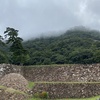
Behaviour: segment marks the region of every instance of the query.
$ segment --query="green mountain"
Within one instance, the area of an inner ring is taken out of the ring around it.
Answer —
[[[67,31],[63,34],[59,36],[55,37],[37,38],[38,39],[29,40],[23,43],[24,47],[28,50],[30,55],[30,59],[26,64],[30,65],[43,64],[71,64],[75,63],[79,64],[96,63],[100,63],[100,32],[95,30],[90,30],[85,28],[81,28],[79,27],[77,28],[71,29]]]

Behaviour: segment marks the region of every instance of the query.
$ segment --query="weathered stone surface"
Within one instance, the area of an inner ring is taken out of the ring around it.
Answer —
[[[67,98],[84,98],[91,97],[95,96],[100,95],[100,85],[99,83],[93,84],[92,83],[90,84],[91,83],[85,84],[82,83],[78,84],[74,84],[76,83],[72,84],[60,83],[55,83],[57,84],[53,83],[55,84],[49,83],[44,83],[46,84],[40,83],[42,84],[36,84],[34,88],[33,86],[32,92],[33,90],[33,94],[38,92],[42,93],[40,92],[44,91],[48,92],[49,96],[50,99],[54,99],[57,98],[55,99],[60,98],[58,99]]]
[[[0,100],[27,100],[25,99],[29,98],[29,96],[23,93],[18,93],[18,91],[14,90],[13,89],[8,91],[7,89],[0,88]],[[13,92],[12,93],[12,91],[13,91]]]
[[[74,82],[72,81],[76,82],[74,81],[79,82],[100,82],[100,64],[92,64],[88,65],[90,64],[86,65],[79,64],[69,65],[59,65],[55,66],[57,65],[46,66],[46,65],[42,67],[39,66],[38,68],[38,66],[34,67],[22,67],[14,65],[8,64],[0,64],[0,78],[9,73],[19,73],[23,75],[27,80],[32,81],[53,81],[57,82],[55,81],[68,82]]]
[[[1,85],[11,88],[25,92],[29,91],[28,90],[28,82],[22,75],[15,73],[9,73],[11,74],[6,74],[0,81],[0,85]]]
[[[0,79],[5,75],[11,73],[21,73],[21,67],[19,66],[14,65],[10,64],[0,64]]]
[[[100,64],[83,65],[82,64],[78,65],[80,64],[76,64],[74,65],[65,65],[51,66],[53,65],[49,66],[39,67],[38,66],[34,67],[24,67],[23,70],[23,75],[27,80],[32,81],[49,81],[53,82],[51,81],[57,82],[55,81],[68,82],[100,82]]]
[[[0,73],[1,77],[9,73],[15,72],[16,73],[21,73],[27,80],[32,81],[39,81],[56,82],[100,82],[100,64],[82,65],[77,64],[73,65],[61,65],[45,66],[39,67],[41,66],[31,67],[23,67],[21,68],[14,65],[6,64],[8,65],[6,66],[5,64],[3,68],[1,64],[0,67]],[[100,85],[99,83],[97,84],[36,84],[36,86],[31,90],[33,91],[32,93],[38,92],[45,91],[49,92],[49,97],[52,98],[80,98],[89,97],[93,96],[100,95]],[[16,81],[15,84],[14,82],[10,82],[14,84],[6,84],[5,86],[9,86],[8,87],[12,85],[13,87],[16,83],[17,84],[18,90],[24,91],[24,89],[23,90],[19,88],[23,88],[23,86],[18,85],[20,81]],[[11,76],[10,79],[10,80],[14,79],[12,80],[16,79],[15,77]],[[6,78],[2,84],[3,86],[6,82],[5,81],[9,78]],[[12,99],[0,99],[3,100],[14,100]],[[25,89],[26,92],[28,90],[26,89]],[[24,82],[23,80],[22,85]],[[9,65],[9,67],[6,67],[8,66]],[[13,99],[16,100],[18,99]],[[16,87],[15,89],[17,89]],[[19,100],[21,100],[20,98]]]

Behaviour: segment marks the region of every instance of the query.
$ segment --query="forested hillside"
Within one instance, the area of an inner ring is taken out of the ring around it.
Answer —
[[[8,44],[6,44],[3,40],[1,35],[0,40],[0,63],[10,63],[17,64],[32,65],[49,64],[87,64],[96,63],[100,63],[100,32],[95,30],[91,30],[84,28],[76,28],[68,30],[66,32],[59,36],[51,37],[43,37],[22,42],[22,45],[21,42],[21,38],[19,37],[14,38],[14,43],[12,40],[12,43]],[[12,28],[9,28],[12,33],[11,36],[13,36],[14,35],[12,31],[12,29],[16,32],[17,36],[18,34],[16,30]],[[13,39],[13,38],[9,38],[9,39]]]
[[[93,63],[100,63],[100,33],[99,31],[84,29],[72,29],[65,32],[65,33],[60,36],[54,37],[39,38],[31,40],[29,40],[23,43],[24,47],[29,51],[30,59],[26,64],[30,65],[43,64],[69,64],[78,63],[82,64]]]

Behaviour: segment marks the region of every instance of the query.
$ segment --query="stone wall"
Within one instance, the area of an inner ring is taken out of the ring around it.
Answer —
[[[71,65],[57,65],[53,66],[55,65],[48,66],[44,65],[46,66],[41,66],[23,67],[18,66],[9,64],[0,64],[0,78],[4,76],[5,74],[14,73],[21,73],[27,80],[32,81],[47,81],[52,82],[52,81],[56,82],[60,81],[58,82],[74,82],[72,81],[77,82],[100,82],[100,64],[84,65],[80,64],[79,66],[79,64]]]
[[[17,91],[11,88],[5,88],[7,87],[3,88],[0,88],[0,100],[27,100],[28,97],[29,99],[28,95],[19,91]]]
[[[95,84],[91,83],[92,84],[88,83],[87,84],[83,83],[78,84],[80,83],[77,84],[75,82],[74,84],[60,83],[55,83],[57,84],[53,83],[55,84],[49,83],[44,83],[46,84],[42,83],[38,84],[40,83],[36,83],[36,84],[32,90],[34,95],[36,93],[42,93],[40,92],[44,91],[48,92],[49,98],[54,100],[56,97],[56,99],[59,98],[59,99],[66,98],[86,98],[95,96],[100,95],[100,84],[98,83]]]
[[[55,65],[51,66],[46,66],[46,65],[43,67],[38,66],[34,67],[23,67],[23,75],[27,80],[32,81],[46,81],[53,82],[51,81],[58,82],[56,81],[63,82],[100,82],[100,64],[84,65],[74,64],[76,65],[61,65],[53,66]]]
[[[49,98],[81,98],[90,97],[98,95],[100,95],[100,64],[84,65],[74,64],[76,65],[56,65],[38,66],[26,67],[28,66],[23,67],[7,64],[1,64],[0,67],[0,78],[4,76],[5,74],[12,73],[21,73],[27,80],[35,82],[40,82],[38,81],[44,82],[42,81],[51,82],[56,82],[56,84],[43,83],[43,84],[36,83],[35,87],[32,89],[33,93],[44,91],[47,91],[49,94]],[[91,82],[89,83],[78,83],[74,84],[70,83],[71,84],[59,83],[61,82]],[[98,82],[96,83],[91,83],[93,82]]]
[[[11,73],[23,73],[21,71],[21,67],[19,66],[14,65],[10,64],[0,64],[0,79],[5,75]]]

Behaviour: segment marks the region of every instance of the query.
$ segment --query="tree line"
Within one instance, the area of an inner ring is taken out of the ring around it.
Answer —
[[[30,58],[31,58],[27,64],[35,65],[40,64],[87,64],[96,63],[100,63],[100,33],[99,31],[89,30],[83,30],[77,29],[79,30],[71,30],[73,29],[66,31],[65,33],[60,36],[54,37],[42,38],[38,38],[34,40],[30,40],[25,42],[24,43],[25,48],[27,48],[29,52]]]
[[[100,33],[99,31],[91,30],[77,29],[72,29],[67,31],[63,34],[59,36],[55,37],[43,37],[22,42],[22,38],[18,37],[18,30],[13,29],[8,27],[4,33],[6,38],[7,39],[6,44],[7,47],[3,46],[4,42],[2,42],[3,37],[0,37],[0,46],[1,44],[0,53],[0,63],[5,62],[16,64],[27,65],[39,65],[56,64],[85,64],[100,63]]]

